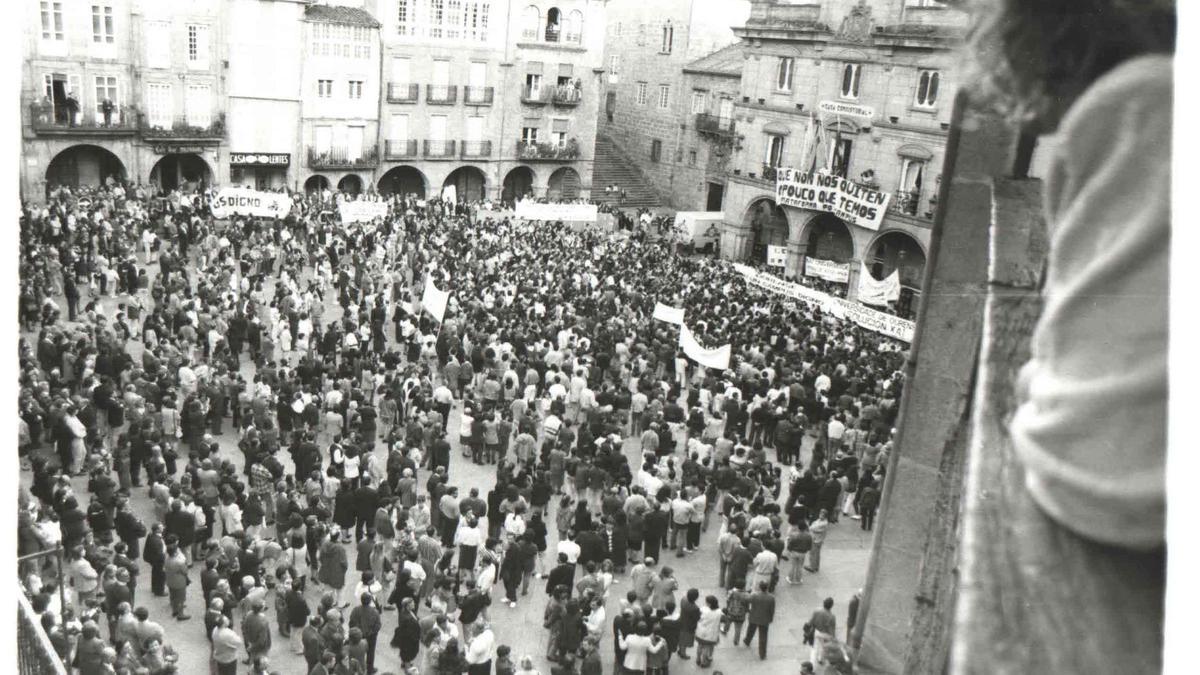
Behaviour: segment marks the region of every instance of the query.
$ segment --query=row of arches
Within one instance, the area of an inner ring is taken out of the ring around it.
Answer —
[[[102,147],[84,144],[69,147],[55,155],[48,164],[45,175],[48,184],[75,186],[98,185],[112,180],[125,181],[130,179],[124,164],[114,153]],[[192,153],[175,153],[165,155],[156,162],[149,174],[149,181],[169,189],[189,189],[198,185],[212,183],[214,174],[212,168],[202,156]],[[417,166],[401,165],[388,170],[377,182],[376,189],[383,194],[415,194],[424,199],[431,191],[428,178]],[[442,188],[453,185],[458,196],[471,201],[488,197],[487,175],[475,166],[462,166],[451,172],[443,182]],[[502,186],[502,199],[512,201],[532,193],[537,179],[532,167],[521,165],[510,170],[505,176]],[[548,196],[552,199],[573,199],[579,196],[581,181],[578,171],[570,167],[559,167],[548,178]],[[350,173],[338,179],[336,185],[339,190],[357,194],[365,189],[361,175]],[[331,177],[317,174],[310,177],[303,183],[306,191],[329,189],[333,185]]]
[[[876,279],[882,279],[898,270],[902,288],[899,309],[910,305],[915,309],[915,298],[922,288],[926,258],[924,248],[916,238],[902,230],[893,229],[879,232],[868,242],[861,255],[869,273]],[[821,213],[814,216],[802,225],[799,240],[804,243],[806,257],[845,263],[855,261],[856,247],[850,228],[843,220],[829,213]],[[770,198],[762,198],[750,203],[743,221],[751,230],[751,256],[765,256],[767,245],[787,246],[791,225],[783,209]]]
[[[47,165],[45,176],[48,185],[66,185],[71,187],[97,185],[111,181],[128,181],[128,173],[123,162],[111,151],[99,146],[83,144],[69,147],[55,155]],[[182,188],[186,189],[213,182],[213,172],[207,161],[196,153],[170,153],[162,156],[152,167],[148,175],[149,181],[169,190]]]

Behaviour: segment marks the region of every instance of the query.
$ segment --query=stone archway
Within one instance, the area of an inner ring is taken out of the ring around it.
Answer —
[[[810,219],[805,225],[800,240],[806,246],[805,255],[809,257],[843,263],[850,261],[854,258],[854,241],[850,229],[844,221],[832,214],[822,213]]]
[[[507,173],[503,181],[501,200],[509,202],[515,202],[525,196],[533,193],[533,188],[536,178],[534,171],[528,166],[521,165],[514,168]]]
[[[420,170],[412,166],[404,165],[391,168],[381,177],[378,183],[378,191],[385,195],[396,195],[404,197],[415,195],[419,199],[425,199],[428,183],[426,176]]]
[[[442,190],[444,196],[446,193],[446,188],[454,187],[454,197],[456,201],[474,201],[486,199],[486,177],[483,171],[476,167],[467,165],[459,167],[450,173],[444,181]]]
[[[307,193],[322,191],[329,189],[330,185],[329,179],[325,176],[317,174],[309,177],[304,184],[304,188]]]
[[[97,145],[72,145],[54,156],[47,166],[45,176],[48,190],[51,186],[66,185],[72,187],[98,187],[110,178],[122,182],[127,179],[127,173],[124,163],[112,152]]]
[[[579,197],[581,180],[577,171],[570,167],[561,167],[553,172],[549,178],[548,184],[547,197],[549,201],[571,200]]]
[[[743,218],[743,222],[750,230],[750,242],[749,259],[765,262],[767,253],[767,245],[786,246],[788,241],[789,225],[785,211],[771,198],[760,198],[751,202]]]
[[[902,230],[888,230],[878,234],[869,244],[863,257],[867,271],[876,279],[884,279],[894,271],[898,271],[901,285],[900,297],[896,304],[896,313],[911,319],[915,315],[918,300],[923,287],[926,256],[924,248],[914,236]]]
[[[350,194],[358,194],[362,192],[363,184],[361,177],[356,174],[348,174],[340,179],[337,186],[338,190]]]
[[[193,153],[171,153],[165,155],[155,163],[148,176],[150,183],[156,184],[165,190],[174,190],[179,189],[185,192],[197,187],[212,184],[212,171],[207,161],[200,155]]]

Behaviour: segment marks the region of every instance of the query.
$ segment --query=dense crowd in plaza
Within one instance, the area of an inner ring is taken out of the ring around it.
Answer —
[[[839,520],[870,530],[876,511],[902,384],[903,345],[807,306],[751,286],[722,260],[682,254],[645,219],[622,213],[616,230],[483,217],[472,206],[390,196],[386,219],[340,223],[333,193],[296,195],[288,217],[213,219],[204,193],[162,195],[114,184],[96,189],[53,188],[46,205],[25,205],[20,220],[20,406],[23,483],[19,519],[20,582],[61,659],[84,673],[173,673],[183,668],[170,636],[177,630],[204,630],[213,673],[276,673],[271,654],[302,653],[311,675],[374,672],[377,650],[396,649],[407,673],[535,675],[533,660],[498,643],[487,609],[494,604],[544,603],[545,656],[556,675],[663,674],[681,658],[712,666],[714,645],[729,638],[767,654],[769,628],[777,612],[814,609],[776,606],[776,588],[820,571],[822,541]],[[845,600],[829,598],[806,622],[805,669],[841,662]],[[688,325],[703,345],[733,344],[733,360],[724,372],[698,366],[680,351],[678,326],[650,318],[657,302],[685,309]],[[670,557],[706,555],[723,594],[704,596],[672,571]],[[420,305],[426,282],[451,294],[441,322]],[[494,466],[494,483],[465,484],[455,476],[467,464]],[[139,597],[169,596],[172,617],[152,616]],[[187,606],[187,588],[202,586],[205,606]],[[154,519],[139,518],[130,502],[149,499]],[[394,634],[380,636],[385,612],[398,615]],[[66,555],[60,577],[51,551],[60,545]],[[620,610],[607,617],[609,595],[618,596]]]

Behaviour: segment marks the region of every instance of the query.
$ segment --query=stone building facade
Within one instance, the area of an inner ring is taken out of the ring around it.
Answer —
[[[767,0],[754,0],[749,20],[736,31],[746,51],[739,98],[734,103],[735,144],[725,199],[722,256],[738,260],[765,260],[768,246],[786,246],[785,276],[804,275],[807,257],[842,265],[848,275],[847,295],[854,298],[863,269],[880,280],[897,270],[903,287],[897,309],[904,315],[914,310],[924,270],[955,86],[955,56],[953,50],[965,30],[966,16],[961,11],[924,0],[827,0],[805,4]],[[837,175],[890,195],[886,214],[877,228],[821,211],[776,204],[776,171],[789,168]]]
[[[225,180],[220,159],[226,148],[223,79],[220,74],[225,60],[222,0],[197,0],[180,9],[145,0],[23,0],[24,32],[21,104],[22,134],[22,198],[40,202],[50,184],[93,184],[113,180],[173,186]]]
[[[705,197],[697,196],[696,169],[703,166],[698,145],[686,132],[686,120],[692,106],[692,90],[687,80],[698,74],[684,74],[686,65],[737,41],[731,27],[742,24],[749,12],[749,0],[732,0],[720,3],[720,12],[710,11],[714,4],[700,0],[668,0],[648,2],[633,0],[613,0],[609,5],[605,47],[606,87],[599,132],[609,137],[636,165],[667,205],[684,210],[696,210]],[[696,165],[690,164],[692,149],[697,149]]]

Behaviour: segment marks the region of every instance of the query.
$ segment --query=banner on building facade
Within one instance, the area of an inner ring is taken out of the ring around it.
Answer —
[[[860,272],[858,288],[858,298],[861,303],[878,306],[885,306],[890,302],[894,302],[899,299],[900,289],[899,270],[895,270],[883,280],[877,280],[872,276],[864,263]]]
[[[840,319],[846,319],[864,328],[904,342],[911,343],[915,327],[914,322],[876,310],[859,303],[850,301],[795,283],[786,281],[768,273],[759,271],[744,265],[734,263],[733,268],[751,284],[777,294],[814,305]]]
[[[720,370],[728,370],[732,350],[731,345],[727,344],[715,349],[704,348],[696,340],[693,334],[686,325],[681,323],[679,344],[686,356],[703,366]]]
[[[598,214],[597,204],[576,204],[538,203],[531,200],[527,200],[516,203],[516,217],[523,220],[554,221],[596,222]]]
[[[387,202],[363,201],[343,201],[338,203],[338,210],[343,223],[360,222],[366,222],[378,218],[387,218],[388,206]]]
[[[849,275],[849,263],[839,263],[829,260],[824,260],[810,257],[806,257],[804,267],[804,276],[816,277],[828,281],[838,283],[848,283]]]
[[[684,309],[674,307],[660,303],[656,303],[653,313],[652,318],[658,320],[677,325],[683,325]]]
[[[778,204],[804,209],[828,212],[844,220],[877,231],[881,226],[891,195],[859,184],[841,177],[817,172],[802,172],[792,168],[781,168],[777,170],[776,187],[776,200]]]
[[[224,187],[219,190],[210,205],[213,216],[218,219],[227,218],[233,215],[244,215],[283,218],[290,212],[292,202],[289,195],[271,192],[265,192],[239,187]]]
[[[786,266],[787,250],[787,246],[767,245],[767,265],[781,268]]]

